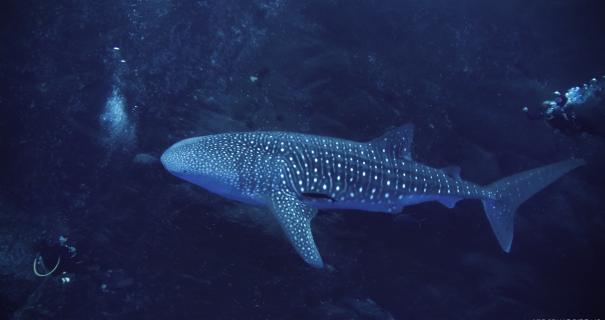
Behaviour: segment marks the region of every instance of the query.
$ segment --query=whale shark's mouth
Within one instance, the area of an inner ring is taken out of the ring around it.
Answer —
[[[170,147],[161,155],[160,160],[165,169],[171,173],[175,175],[182,173],[186,173],[186,166],[187,162],[184,155],[183,148],[183,141],[175,144]]]

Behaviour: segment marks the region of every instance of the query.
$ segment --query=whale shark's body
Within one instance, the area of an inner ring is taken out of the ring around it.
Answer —
[[[413,125],[404,125],[366,143],[355,142],[341,139],[286,132],[257,132],[220,134],[187,139],[174,144],[160,157],[164,167],[174,175],[227,198],[271,208],[287,237],[301,257],[312,266],[322,268],[323,262],[313,239],[310,223],[318,209],[353,209],[378,212],[399,213],[405,206],[428,201],[438,201],[451,209],[459,199],[476,198],[482,200],[490,224],[502,249],[508,253],[512,244],[514,212],[521,203],[567,172],[583,164],[582,160],[568,160],[516,174],[484,187],[462,180],[457,167],[433,168],[414,161],[411,153]]]

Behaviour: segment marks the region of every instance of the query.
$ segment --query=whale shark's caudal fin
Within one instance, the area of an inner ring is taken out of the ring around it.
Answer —
[[[519,205],[566,173],[586,163],[579,159],[571,159],[515,174],[497,181],[487,186],[486,190],[490,196],[482,200],[485,211],[493,231],[502,249],[506,252],[510,252],[513,237],[514,215]]]

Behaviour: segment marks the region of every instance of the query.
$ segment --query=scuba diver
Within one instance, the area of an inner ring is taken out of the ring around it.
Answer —
[[[605,77],[591,79],[588,83],[570,88],[563,94],[555,90],[553,99],[544,101],[541,105],[536,108],[531,108],[525,107],[522,109],[530,119],[534,120],[539,119],[543,119],[552,127],[566,134],[571,135],[586,133],[605,137]]]
[[[71,286],[73,282],[83,282],[94,287],[98,287],[104,293],[114,293],[119,290],[128,288],[134,284],[134,279],[123,269],[105,269],[98,265],[95,260],[77,250],[75,246],[70,242],[68,238],[61,235],[58,237],[58,241],[41,240],[36,244],[34,249],[38,252],[35,257],[33,263],[33,272],[35,276],[42,278],[51,278],[56,280],[60,285],[67,286]]]
[[[66,284],[70,283],[71,279],[71,275],[77,271],[77,265],[81,262],[77,257],[78,253],[75,247],[67,243],[67,238],[60,236],[57,243],[52,243],[42,242],[35,246],[38,252],[33,263],[33,271],[36,276],[41,277],[47,277],[55,275],[58,275],[61,283]]]
[[[75,247],[67,243],[67,238],[60,236],[58,243],[48,243],[44,242],[37,245],[38,254],[35,256],[33,267],[33,271],[36,276],[44,278],[45,277],[58,276],[60,283],[67,284],[71,282],[71,275],[76,271],[77,267],[76,265],[80,263],[79,259],[77,259],[78,253]]]

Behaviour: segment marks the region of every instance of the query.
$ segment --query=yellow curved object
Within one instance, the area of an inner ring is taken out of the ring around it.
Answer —
[[[60,255],[57,260],[56,265],[47,273],[42,273],[38,272],[37,267],[37,263],[39,258],[40,260],[40,262],[43,266],[44,264],[42,257],[39,255],[38,254],[34,260],[33,267],[33,271],[36,276],[41,277],[45,277],[50,275],[55,272],[60,264],[61,260],[61,259]]]

